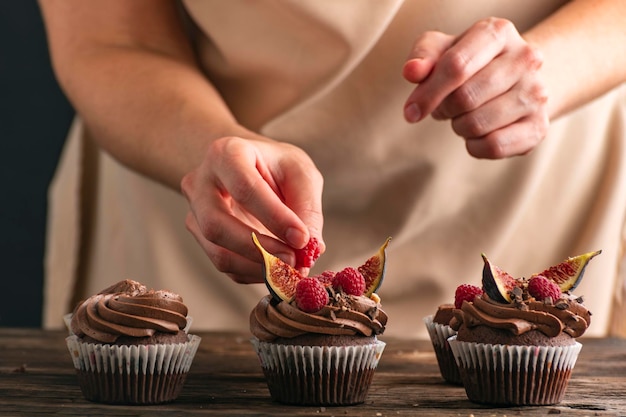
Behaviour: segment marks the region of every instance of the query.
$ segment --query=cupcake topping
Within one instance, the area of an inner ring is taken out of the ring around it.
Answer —
[[[271,341],[277,338],[292,338],[307,333],[330,335],[358,335],[369,336],[383,333],[387,320],[387,316],[376,301],[364,296],[355,296],[342,293],[334,293],[329,299],[329,303],[318,311],[314,313],[308,313],[298,308],[295,302],[278,301],[270,295],[263,298],[252,312],[250,316],[250,330],[259,340]]]
[[[582,299],[569,294],[581,280],[586,266],[591,259],[601,252],[597,251],[570,258],[558,265],[547,269],[539,274],[533,274],[528,278],[515,278],[500,268],[494,265],[482,254],[484,265],[482,277],[482,289],[466,284],[459,286],[456,293],[454,316],[448,324],[457,332],[462,324],[469,328],[481,325],[493,328],[506,330],[515,335],[520,335],[532,330],[537,330],[549,337],[555,337],[563,333],[574,338],[582,336],[591,323],[591,314],[582,303]]]
[[[272,341],[278,338],[293,338],[307,333],[323,335],[359,335],[367,337],[384,333],[387,317],[380,307],[380,299],[375,291],[381,283],[384,274],[385,250],[389,242],[389,237],[375,255],[358,268],[346,267],[338,272],[327,270],[320,274],[309,277],[303,276],[295,269],[267,251],[253,232],[252,237],[264,260],[265,280],[270,293],[260,301],[250,314],[250,329],[253,335],[264,341]]]
[[[187,324],[187,308],[180,296],[168,291],[159,291],[149,290],[143,285],[133,280],[124,280],[89,298],[78,305],[74,311],[70,325],[72,332],[80,337],[85,335],[104,343],[113,343],[121,336],[141,337],[152,336],[155,332],[176,333],[185,328]]]
[[[296,291],[295,300],[298,307],[305,312],[312,313],[316,312],[323,308],[329,301],[329,295],[323,283],[314,277],[303,277],[296,285]]]
[[[469,328],[481,325],[506,330],[516,336],[535,329],[540,331],[549,337],[554,337],[563,332],[575,338],[581,336],[589,326],[591,318],[591,313],[573,297],[561,298],[557,305],[547,302],[537,301],[533,298],[510,304],[496,302],[490,299],[488,295],[484,294],[480,297],[476,297],[473,302],[463,302],[461,309],[454,311],[454,316],[449,325],[455,330],[459,329],[462,323]]]
[[[463,301],[472,301],[475,297],[483,294],[483,290],[479,287],[474,285],[468,284],[463,284],[458,286],[455,292],[455,304],[454,302],[456,308],[461,308]]]
[[[537,275],[530,278],[528,282],[528,291],[531,296],[538,300],[543,300],[549,298],[554,301],[560,298],[561,291],[558,285],[544,276],[541,275]]]
[[[350,267],[346,267],[335,275],[332,281],[332,287],[337,290],[341,290],[347,294],[359,296],[364,294],[365,290],[365,280],[362,274],[356,268]]]

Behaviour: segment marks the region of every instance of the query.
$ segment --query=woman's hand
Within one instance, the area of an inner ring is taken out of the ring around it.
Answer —
[[[257,135],[239,124],[217,90],[199,68],[175,0],[111,0],[89,3],[78,0],[40,0],[56,71],[64,89],[99,145],[120,162],[132,169],[177,190],[181,188],[191,207],[185,223],[218,270],[227,273],[235,282],[262,282],[261,256],[252,241],[251,232],[257,231],[264,247],[294,265],[294,249],[303,248],[311,235],[317,238],[323,251],[321,200],[322,178],[312,161],[301,149]]]
[[[223,137],[212,142],[199,166],[184,176],[181,182],[182,191],[191,206],[185,224],[218,270],[225,273],[236,282],[243,283],[262,282],[262,258],[251,237],[253,230],[266,236],[259,237],[266,249],[291,265],[295,264],[294,248],[298,249],[305,246],[311,236],[322,242],[321,234],[323,221],[321,206],[323,179],[312,161],[305,152],[293,145],[261,139],[246,139],[239,137]]]
[[[437,120],[450,120],[453,130],[465,139],[468,152],[478,158],[498,159],[527,153],[540,143],[546,134],[549,123],[546,88],[538,70],[542,64],[542,58],[536,49],[525,41],[510,21],[496,18],[488,18],[478,22],[458,37],[438,32],[426,32],[418,38],[403,69],[403,75],[408,81],[418,84],[405,103],[404,114],[408,122],[417,122],[430,114]]]

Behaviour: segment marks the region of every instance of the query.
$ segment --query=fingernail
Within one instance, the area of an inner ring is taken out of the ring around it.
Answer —
[[[295,264],[295,258],[293,253],[284,253],[280,252],[275,254],[273,254],[287,264],[294,266]]]
[[[287,243],[291,246],[295,248],[299,248],[303,247],[306,243],[306,235],[300,230],[296,228],[288,228],[286,232],[285,237],[287,239]]]
[[[405,117],[408,122],[414,123],[419,121],[421,117],[421,115],[420,111],[418,107],[415,103],[411,103],[405,107],[404,112]]]

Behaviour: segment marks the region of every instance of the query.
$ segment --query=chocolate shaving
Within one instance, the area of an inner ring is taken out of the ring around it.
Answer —
[[[378,307],[376,306],[367,311],[366,314],[369,318],[373,320],[377,317],[378,313]]]
[[[518,309],[524,311],[528,309],[527,305],[524,302],[524,296],[523,298],[524,293],[521,287],[515,286],[509,293],[512,299],[511,301],[514,306]]]

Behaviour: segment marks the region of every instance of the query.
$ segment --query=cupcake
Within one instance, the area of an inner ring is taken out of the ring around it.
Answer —
[[[586,263],[592,258],[591,253],[568,259],[562,264],[530,277],[516,279],[497,267],[491,265],[484,255],[483,287],[484,293],[464,299],[459,309],[454,310],[450,327],[458,333],[448,339],[458,366],[462,383],[469,398],[472,402],[499,405],[552,405],[562,401],[576,361],[582,346],[576,339],[584,334],[591,322],[591,313],[583,304],[582,298],[574,296],[571,292],[581,279]]]
[[[251,341],[257,353],[272,399],[283,404],[326,406],[359,404],[364,402],[385,345],[378,337],[384,332],[388,317],[381,308],[380,299],[374,292],[381,280],[384,261],[384,248],[359,268],[348,267],[336,273],[327,271],[317,276],[303,277],[297,271],[262,249],[255,236],[255,242],[265,256],[266,280],[271,293],[261,299],[250,315],[250,330],[253,336]]]
[[[461,385],[461,380],[457,364],[447,339],[456,334],[456,331],[449,326],[455,308],[460,308],[463,299],[482,293],[482,289],[473,285],[463,284],[457,288],[455,295],[455,304],[443,304],[438,307],[436,312],[432,315],[426,316],[423,320],[427,329],[436,357],[441,376],[446,382],[457,385]]]
[[[125,280],[111,286],[77,305],[73,313],[65,317],[71,334],[65,339],[77,373],[79,385],[85,397],[90,401],[114,404],[132,404],[143,405],[170,402],[177,398],[181,391],[200,341],[200,337],[187,334],[191,320],[187,315],[187,308],[180,296],[171,292],[150,290],[140,283],[130,280]]]

